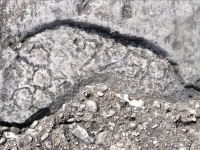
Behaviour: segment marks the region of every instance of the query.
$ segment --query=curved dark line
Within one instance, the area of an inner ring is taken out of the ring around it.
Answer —
[[[140,47],[144,49],[146,48],[147,49],[160,56],[165,58],[168,57],[168,53],[163,49],[154,43],[148,40],[141,37],[131,36],[126,34],[122,34],[117,31],[113,32],[112,33],[110,28],[86,22],[82,22],[76,21],[69,19],[65,20],[56,20],[50,23],[45,23],[34,28],[30,31],[23,37],[21,39],[22,44],[27,39],[32,37],[36,35],[37,34],[44,32],[46,30],[53,30],[61,26],[68,26],[74,28],[78,28],[78,29],[86,31],[88,33],[95,33],[101,36],[113,39],[120,43],[124,45],[131,45],[134,47]]]
[[[32,115],[23,123],[19,123],[11,122],[13,123],[2,121],[0,118],[0,126],[6,126],[10,127],[14,126],[19,128],[21,129],[25,127],[30,126],[33,121],[36,120],[42,119],[44,117],[50,115],[50,109],[48,108],[44,108],[42,109],[41,109],[37,112]]]
[[[199,92],[200,92],[200,88],[192,84],[188,84],[187,86],[186,84],[184,88],[189,89],[193,89]]]

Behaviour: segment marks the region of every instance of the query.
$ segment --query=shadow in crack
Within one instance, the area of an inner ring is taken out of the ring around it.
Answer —
[[[68,19],[70,20],[56,20],[50,23],[39,25],[41,26],[36,27],[30,31],[25,36],[21,38],[21,42],[23,42],[27,39],[34,36],[39,33],[43,32],[46,30],[54,30],[54,29],[59,27],[60,26],[69,26],[73,28],[78,28],[78,29],[86,31],[88,33],[93,33],[95,30],[95,33],[101,36],[113,39],[117,42],[118,42],[125,45],[130,45],[130,44],[134,47],[140,47],[144,49],[147,49],[151,51],[156,54],[165,58],[168,56],[168,53],[163,49],[157,45],[148,40],[141,37],[132,36],[124,34],[120,34],[119,32],[115,31],[116,32],[111,32],[111,29],[107,27],[100,26],[95,24],[93,24],[86,22],[81,22],[75,21]]]

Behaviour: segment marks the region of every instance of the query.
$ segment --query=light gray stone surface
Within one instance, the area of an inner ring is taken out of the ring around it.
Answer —
[[[0,25],[1,29],[0,48],[0,63],[0,121],[4,122],[21,124],[30,122],[44,114],[48,114],[56,112],[65,101],[71,99],[78,92],[79,87],[94,83],[104,83],[115,90],[130,93],[137,99],[143,97],[150,98],[164,98],[172,101],[187,100],[188,96],[198,100],[200,87],[199,78],[199,38],[200,26],[199,22],[200,6],[200,1],[177,0],[161,1],[157,1],[149,0],[141,1],[89,0],[74,1],[72,0],[56,0],[42,1],[34,0],[30,1],[18,0],[3,0],[0,2],[1,10]]]

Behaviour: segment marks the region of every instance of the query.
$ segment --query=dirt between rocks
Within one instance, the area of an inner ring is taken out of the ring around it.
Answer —
[[[38,150],[44,149],[63,150],[140,150],[151,149],[170,150],[174,149],[185,150],[196,150],[200,148],[200,135],[199,131],[200,127],[199,123],[200,111],[199,109],[200,105],[199,101],[190,99],[186,102],[181,102],[171,103],[162,99],[135,99],[126,94],[117,93],[105,85],[99,84],[84,86],[71,101],[67,101],[55,114],[45,117],[39,120],[35,120],[30,126],[22,128],[1,126],[0,129],[0,150],[8,149],[17,150],[29,150],[33,149]]]

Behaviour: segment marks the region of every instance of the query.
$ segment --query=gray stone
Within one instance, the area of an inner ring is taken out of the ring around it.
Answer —
[[[16,134],[15,134],[11,132],[5,132],[4,135],[7,139],[15,139],[17,137]]]
[[[46,2],[42,3],[36,0],[33,3],[20,0],[16,2],[8,2],[2,6],[3,18],[1,48],[2,46],[2,57],[0,79],[2,82],[1,87],[0,100],[3,105],[0,105],[0,109],[1,113],[0,117],[3,122],[16,123],[21,124],[28,120],[30,116],[35,115],[39,112],[45,115],[45,110],[50,110],[51,114],[55,112],[61,107],[65,100],[72,98],[79,89],[77,85],[84,85],[92,83],[104,83],[110,85],[115,91],[124,91],[137,97],[145,96],[146,97],[164,97],[173,101],[186,100],[190,94],[197,98],[200,96],[190,88],[198,89],[198,72],[198,52],[198,35],[191,41],[189,45],[195,45],[195,50],[189,50],[183,55],[179,56],[179,52],[175,53],[178,48],[184,51],[190,38],[186,42],[181,33],[182,28],[190,28],[193,30],[184,30],[184,35],[190,35],[194,32],[199,31],[198,17],[199,13],[198,7],[200,3],[195,1],[188,3],[180,2],[180,5],[176,5],[177,14],[174,14],[174,5],[170,2],[160,2],[156,3],[153,1],[123,2],[121,5],[119,2],[109,1],[102,3],[96,0],[80,2],[72,2],[71,0]],[[177,67],[180,72],[177,71],[172,62],[167,56],[167,52],[171,54],[169,57],[179,64]],[[10,9],[15,6],[16,9],[22,6],[30,6],[19,10]],[[194,67],[190,67],[189,62],[193,62]],[[184,43],[180,48],[177,43]],[[177,24],[184,22],[183,26]],[[103,8],[104,12],[98,11]],[[189,22],[185,19],[189,17]],[[188,85],[180,84],[184,82]],[[181,77],[184,81],[180,82]],[[55,6],[51,7],[54,2]],[[41,9],[33,9],[37,7]],[[192,24],[195,24],[194,29]]]
[[[0,144],[3,140],[0,149],[77,149],[119,149],[123,150],[142,149],[199,149],[199,130],[200,68],[200,48],[200,0],[175,0],[161,1],[145,0],[141,1],[127,0],[122,1],[110,0],[83,0],[79,1],[69,0],[50,0],[45,1],[33,0],[29,1],[19,0],[1,0],[0,7],[0,124],[12,126],[11,130],[0,127]],[[92,86],[88,92],[84,93],[85,97],[79,93],[87,85]],[[92,104],[83,107],[87,101],[98,102],[98,109]],[[19,125],[23,127],[20,133],[18,129]],[[118,92],[121,96],[126,93],[124,97],[118,97]],[[33,121],[40,118],[39,123]],[[94,137],[88,136],[90,131]],[[138,115],[131,116],[131,112]],[[58,138],[56,144],[52,143]],[[63,110],[59,109],[63,104]]]
[[[161,107],[161,106],[160,102],[156,101],[154,101],[153,106],[158,109],[162,108]]]
[[[97,95],[100,97],[104,96],[104,93],[100,91],[99,92],[98,90]]]
[[[16,127],[10,127],[10,132],[12,132],[16,134],[20,132],[20,129]]]
[[[108,118],[114,116],[116,113],[116,111],[111,109],[110,110],[103,112],[103,114],[104,118]]]
[[[30,126],[30,128],[34,129],[37,125],[39,123],[36,119]]]
[[[91,100],[87,100],[86,103],[86,109],[91,112],[97,112],[98,108],[97,103],[95,101]]]
[[[2,137],[0,140],[0,145],[5,143],[6,142],[6,138]]]
[[[129,130],[135,130],[137,128],[137,124],[133,122],[131,122],[130,124],[129,122],[128,129]]]
[[[87,143],[93,143],[94,141],[94,139],[90,137],[87,131],[83,128],[78,125],[79,124],[74,123],[70,125],[69,124],[70,131],[72,134],[81,140]]]
[[[0,126],[0,131],[8,131],[9,129],[9,127],[5,126],[1,127]]]
[[[102,144],[108,146],[111,144],[111,136],[109,132],[110,131],[102,131],[104,132],[100,132],[97,137],[97,144]]]
[[[41,136],[41,141],[42,141],[46,140],[49,136],[49,133],[47,132],[45,133]]]

